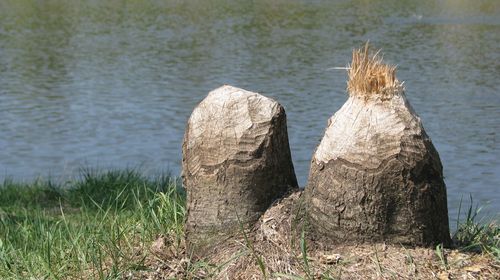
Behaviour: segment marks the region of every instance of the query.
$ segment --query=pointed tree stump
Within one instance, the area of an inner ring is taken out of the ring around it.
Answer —
[[[310,224],[314,233],[320,238],[326,237],[333,242],[371,242],[382,241],[412,245],[429,245],[439,243],[450,244],[446,191],[440,158],[430,139],[425,132],[420,120],[407,101],[402,84],[394,76],[395,68],[384,64],[377,56],[370,56],[367,45],[365,50],[354,51],[352,64],[349,69],[349,79],[348,88],[350,97],[340,110],[330,119],[325,134],[312,158],[308,184],[305,190],[305,201]]]
[[[186,237],[189,249],[196,255],[200,255],[207,250],[239,232],[241,225],[245,226],[256,221],[272,202],[298,186],[292,162],[288,139],[285,111],[279,103],[262,95],[230,86],[224,86],[211,92],[194,110],[188,122],[183,143],[183,184],[187,191],[187,204]]]

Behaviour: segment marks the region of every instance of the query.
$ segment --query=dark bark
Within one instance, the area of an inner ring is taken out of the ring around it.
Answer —
[[[297,188],[297,183],[292,162],[288,140],[285,113],[283,107],[276,102],[257,94],[226,86],[213,92],[195,109],[196,117],[191,117],[187,127],[183,147],[183,182],[188,194],[187,205],[186,236],[189,248],[195,255],[199,255],[230,237],[240,232],[240,227],[254,223],[272,202],[291,190]],[[228,97],[221,107],[211,103],[214,99]],[[233,98],[221,95],[235,93],[241,94]],[[247,122],[252,124],[242,128],[236,126]],[[196,126],[199,130],[191,129],[190,126]]]
[[[341,109],[331,121],[336,122],[354,122],[331,125],[329,133],[337,138],[322,140],[335,142],[332,147],[341,144],[342,135],[336,134],[335,128],[340,127],[364,128],[363,133],[350,135],[361,136],[354,139],[345,139],[360,149],[342,150],[341,156],[331,156],[327,162],[321,160],[315,155],[312,159],[308,185],[305,190],[305,200],[309,222],[315,237],[321,239],[325,238],[334,243],[384,242],[409,245],[433,245],[439,243],[450,244],[446,191],[440,158],[432,143],[424,131],[419,120],[406,102],[390,104],[382,102],[375,106],[386,106],[388,110],[396,110],[386,118],[378,120],[384,124],[369,122],[377,117],[368,114],[384,111],[379,108],[373,111],[362,109],[353,113],[357,118],[351,117],[352,110],[357,110],[357,105],[350,105]],[[392,128],[402,124],[406,129],[397,130]],[[367,147],[370,151],[370,157],[362,150]],[[406,105],[398,107],[393,104]]]

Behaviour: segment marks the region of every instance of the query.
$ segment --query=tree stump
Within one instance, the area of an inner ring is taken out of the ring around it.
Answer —
[[[348,68],[349,80],[348,85],[349,99],[330,120],[324,136],[316,150],[312,159],[308,184],[305,190],[305,202],[312,231],[319,237],[323,236],[334,242],[355,242],[382,241],[412,245],[429,245],[439,243],[449,244],[451,240],[449,230],[446,191],[440,158],[429,137],[425,132],[420,120],[406,99],[403,86],[395,77],[395,67],[385,64],[376,55],[371,55],[367,44],[363,50],[354,50],[352,64]]]
[[[183,142],[183,184],[187,191],[187,218],[185,228],[188,247],[195,255],[199,255],[240,231],[240,227],[254,223],[272,202],[292,190],[298,188],[289,146],[285,111],[279,103],[260,94],[229,86],[223,86],[211,92],[194,110],[188,122]]]

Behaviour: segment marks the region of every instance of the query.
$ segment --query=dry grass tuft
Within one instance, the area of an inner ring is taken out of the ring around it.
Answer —
[[[395,76],[396,66],[385,64],[382,57],[379,54],[380,50],[372,54],[368,41],[363,48],[353,50],[353,55],[351,64],[348,67],[348,81],[347,90],[351,96],[363,96],[367,98],[375,94],[380,95],[383,97],[389,97],[403,90],[403,83],[399,82]]]

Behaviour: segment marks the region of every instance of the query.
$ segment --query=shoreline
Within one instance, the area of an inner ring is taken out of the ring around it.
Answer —
[[[495,224],[483,224],[475,218],[476,210],[470,207],[462,212],[470,217],[459,224],[461,244],[454,249],[430,248],[412,248],[387,244],[342,244],[326,249],[307,239],[298,237],[297,242],[305,246],[294,247],[284,244],[269,247],[278,251],[266,250],[263,242],[258,239],[252,240],[252,246],[242,240],[230,246],[231,250],[209,256],[202,260],[193,260],[185,250],[183,238],[185,207],[185,194],[177,179],[168,176],[148,177],[134,170],[118,170],[102,172],[83,173],[78,180],[66,182],[64,186],[40,179],[30,183],[18,183],[7,180],[0,184],[0,279],[34,278],[47,277],[51,279],[109,278],[132,279],[171,279],[221,278],[229,273],[239,273],[233,268],[244,267],[249,269],[240,269],[241,277],[264,278],[255,256],[262,260],[267,279],[311,279],[314,275],[326,279],[395,278],[426,279],[430,277],[444,279],[461,277],[500,278],[500,228]],[[276,210],[269,221],[279,221],[278,217],[283,217],[279,209],[286,209],[286,199],[269,209]],[[275,229],[287,224],[282,222],[270,227]]]

